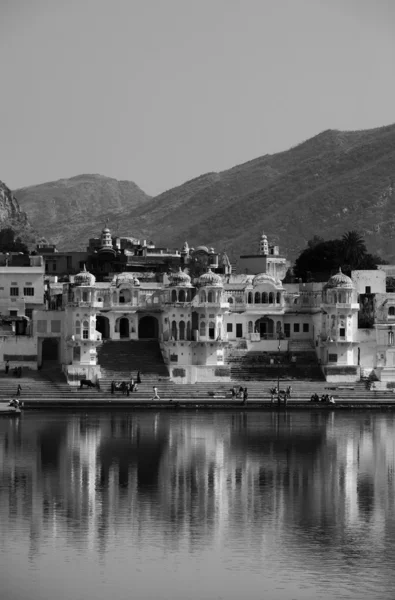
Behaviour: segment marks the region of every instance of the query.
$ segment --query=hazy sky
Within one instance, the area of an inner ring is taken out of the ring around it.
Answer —
[[[134,181],[148,193],[155,194],[209,171],[219,171],[265,154],[286,149],[326,129],[364,129],[395,123],[395,0],[0,0],[0,69],[2,86],[0,100],[0,177],[11,189],[84,173],[96,173]]]

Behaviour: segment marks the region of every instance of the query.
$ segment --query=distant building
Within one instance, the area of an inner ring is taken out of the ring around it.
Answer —
[[[240,354],[266,357],[270,364],[280,356],[291,364],[304,356],[312,356],[328,382],[351,382],[369,376],[378,380],[375,386],[390,388],[395,384],[395,291],[386,289],[394,277],[395,267],[388,266],[372,271],[353,271],[351,279],[340,270],[325,283],[283,283],[288,265],[277,246],[269,244],[265,234],[258,240],[258,254],[241,255],[239,263],[240,274],[235,274],[227,256],[205,246],[190,249],[186,241],[181,249],[156,248],[153,243],[131,237],[115,237],[106,226],[98,238],[91,238],[86,252],[57,252],[55,247],[40,247],[43,256],[0,256],[0,309],[4,342],[0,361],[12,356],[14,360],[38,368],[47,357],[56,358],[70,384],[77,384],[81,377],[100,378],[101,371],[96,349],[105,340],[157,340],[172,379],[180,383],[200,381],[228,381],[227,356],[230,348],[237,348]]]

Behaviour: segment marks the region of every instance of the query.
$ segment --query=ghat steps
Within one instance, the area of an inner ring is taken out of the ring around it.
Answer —
[[[160,396],[164,400],[200,399],[209,400],[209,392],[225,393],[229,391],[232,384],[204,382],[194,384],[178,385],[172,382],[167,378],[161,379],[153,375],[143,375],[141,384],[137,393],[132,393],[129,398],[117,392],[113,397],[110,393],[110,382],[103,382],[100,391],[93,389],[83,389],[73,388],[68,385],[64,376],[57,365],[52,368],[47,368],[40,371],[24,369],[23,378],[16,378],[11,375],[6,376],[4,372],[0,373],[0,401],[6,401],[15,396],[18,383],[22,386],[21,400],[43,401],[48,400],[61,401],[107,401],[112,398],[120,400],[146,400],[152,397],[152,386],[157,384]],[[323,394],[329,393],[340,399],[372,401],[382,399],[395,401],[395,393],[368,391],[363,382],[352,384],[330,384],[324,381],[292,381],[282,380],[279,388],[285,388],[289,383],[292,387],[291,400],[308,400],[313,393]],[[250,400],[270,400],[270,388],[276,386],[278,379],[274,379],[263,381],[238,380],[235,384],[248,388]]]
[[[276,352],[248,351],[237,348],[228,348],[225,355],[225,362],[230,368],[230,374],[232,381],[237,381],[241,379],[249,382],[256,381],[263,381],[278,378],[282,380],[305,380],[322,381],[324,378],[318,363],[317,357],[315,352],[311,345],[296,345],[292,351],[287,353],[281,352]]]
[[[157,378],[169,377],[168,369],[164,363],[159,344],[157,341],[108,341],[103,342],[97,349],[98,357],[98,362],[101,368],[101,381],[105,382],[115,380],[129,380],[132,373],[136,377],[137,371],[139,371],[146,376]]]

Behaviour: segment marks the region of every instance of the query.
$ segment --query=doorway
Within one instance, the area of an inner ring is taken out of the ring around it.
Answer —
[[[129,338],[129,322],[128,318],[124,317],[123,316],[120,320],[119,328],[120,334],[120,338]]]
[[[44,338],[42,342],[42,355],[41,353],[42,363],[58,361],[59,347],[58,338]]]
[[[110,336],[109,319],[106,317],[101,315],[97,315],[96,318],[96,330],[102,334],[102,339],[108,339]]]
[[[139,320],[138,331],[138,335],[139,339],[158,339],[159,335],[159,326],[157,318],[152,316],[148,315],[143,317]]]

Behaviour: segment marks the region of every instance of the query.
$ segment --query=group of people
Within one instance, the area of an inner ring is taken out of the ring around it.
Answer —
[[[230,391],[231,391],[231,393],[232,399],[239,398],[243,399],[243,403],[244,405],[247,401],[248,397],[248,392],[247,387],[243,388],[241,385],[237,390],[237,386],[233,386]]]
[[[132,392],[138,392],[138,384],[141,384],[141,374],[140,369],[137,373],[135,380],[132,375],[129,381],[111,381],[111,394],[113,394],[117,391],[121,391],[124,395],[130,396],[128,395]]]
[[[21,378],[22,376],[22,367],[20,366],[15,366],[13,369],[13,375],[18,378]],[[9,361],[8,359],[5,363],[5,374],[8,375],[10,370],[10,366]]]
[[[319,395],[316,393],[314,393],[311,397],[310,401],[313,402],[321,402],[326,403],[335,404],[335,400],[334,400],[333,396],[332,396],[328,394],[323,394],[320,398]]]
[[[9,401],[8,406],[16,409],[16,410],[20,409],[20,405],[21,407],[19,400],[15,398],[14,398]]]

